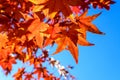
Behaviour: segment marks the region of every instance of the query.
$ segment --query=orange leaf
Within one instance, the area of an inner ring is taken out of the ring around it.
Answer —
[[[52,39],[56,38],[56,37],[61,30],[59,26],[50,26],[45,32],[46,34],[50,34],[50,38],[52,38]]]
[[[82,16],[76,17],[76,18],[78,22],[80,27],[85,27],[87,31],[88,31],[98,34],[103,34],[95,25],[91,23],[91,21],[98,17],[101,13],[96,14],[92,16],[86,16],[86,15],[88,11],[87,9],[83,14],[80,15]]]
[[[12,76],[16,79],[14,80],[22,80],[22,75],[23,75],[25,71],[24,72],[25,68],[19,68],[17,73],[16,73]]]
[[[38,19],[34,19],[36,20],[32,20],[31,24],[26,26],[28,26],[27,32],[28,31],[27,37],[28,35],[28,40],[30,40],[36,35],[40,33],[38,32],[44,32],[46,30],[48,30],[46,29],[50,26],[46,24],[39,21],[41,20]],[[30,21],[31,21],[31,20],[30,19]]]
[[[58,46],[56,50],[53,54],[56,54],[62,51],[63,50],[68,46],[68,49],[71,53],[77,64],[78,62],[78,50],[77,46],[69,37],[65,36],[61,38],[57,40],[56,39],[56,44],[57,42]]]
[[[52,44],[53,40],[54,39],[48,38],[46,39],[45,39],[44,43],[44,47],[45,47]]]
[[[3,34],[0,33],[0,50],[1,48],[6,46],[6,42],[8,42],[8,37],[5,33]]]
[[[90,43],[88,41],[80,35],[78,37],[78,42],[76,42],[80,45],[85,46],[90,46],[95,45]]]
[[[67,39],[68,43],[68,49],[71,53],[76,62],[77,64],[78,62],[78,55],[79,57],[78,52],[78,48],[70,39],[70,38]]]
[[[44,34],[42,33],[38,33],[35,37],[37,45],[38,45],[38,47],[42,48],[43,46]]]
[[[33,10],[34,12],[43,11],[44,14],[48,17],[53,19],[58,12],[61,11],[65,17],[67,17],[71,16],[72,12],[70,8],[67,0],[46,0],[42,2],[41,2],[39,6],[38,5],[33,8]],[[34,0],[30,0],[32,1]],[[34,2],[33,1],[33,3],[34,3]],[[36,2],[35,1],[35,3],[36,3]],[[52,5],[51,6],[51,4],[52,4]]]
[[[33,74],[27,73],[25,75],[25,79],[23,80],[29,80],[33,79],[34,80]]]
[[[40,4],[45,2],[49,0],[28,0],[31,2],[35,4]]]
[[[62,37],[64,38],[60,38],[56,40],[56,42],[58,46],[56,50],[53,54],[56,54],[60,52],[66,48],[67,44],[67,37]]]

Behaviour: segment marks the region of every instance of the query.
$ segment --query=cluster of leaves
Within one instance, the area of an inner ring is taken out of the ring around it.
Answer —
[[[34,68],[33,72],[29,73],[25,72],[25,68],[20,68],[16,74],[15,73],[14,78],[17,80],[22,80],[22,78],[26,79],[24,80],[29,80],[33,78],[35,74],[38,75],[38,79],[43,78],[45,79],[43,80],[59,80],[60,78],[55,77],[53,74],[49,73],[49,72],[46,67],[43,67],[42,64],[47,61],[51,63],[49,64],[55,65],[56,63],[55,62],[57,61],[51,61],[51,58],[49,58],[48,53],[45,49],[45,47],[49,45],[53,46],[54,44],[58,44],[56,51],[52,54],[56,54],[64,50],[69,50],[76,62],[77,64],[78,62],[78,45],[86,46],[90,46],[94,44],[88,42],[86,39],[86,35],[87,31],[98,34],[103,34],[95,25],[91,23],[94,19],[98,17],[101,13],[96,14],[91,16],[87,16],[88,10],[91,6],[90,7],[91,3],[93,7],[105,8],[109,10],[111,4],[115,3],[114,1],[110,0],[0,0],[0,51],[0,66],[2,67],[6,74],[8,74],[12,69],[12,64],[16,64],[16,60],[20,60],[24,63],[29,62],[30,64],[28,65],[32,65],[35,67]],[[38,50],[39,48],[43,51],[41,56],[37,56],[36,54]],[[62,69],[63,73],[61,74],[67,75],[68,71],[63,68]],[[73,78],[73,76],[70,77]]]

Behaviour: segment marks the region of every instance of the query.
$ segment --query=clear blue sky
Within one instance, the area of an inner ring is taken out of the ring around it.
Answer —
[[[106,33],[105,35],[98,35],[90,33],[88,33],[88,37],[87,38],[90,42],[95,43],[95,46],[89,47],[87,47],[79,46],[79,62],[77,65],[69,52],[64,51],[61,53],[54,56],[53,57],[57,59],[64,65],[69,65],[69,64],[74,66],[74,69],[70,72],[75,75],[77,80],[120,80],[120,19],[120,0],[115,0],[117,3],[111,6],[111,8],[109,11],[105,10],[92,10],[94,9],[89,10],[89,14],[91,15],[99,12],[102,11],[102,13],[93,23],[97,25],[100,30]],[[13,80],[10,76],[6,77],[4,77],[2,73],[0,68],[0,80]]]

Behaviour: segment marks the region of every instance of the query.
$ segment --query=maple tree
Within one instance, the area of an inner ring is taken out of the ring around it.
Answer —
[[[25,67],[19,68],[18,71],[13,76],[15,80],[34,80],[38,79],[51,80],[60,80],[62,75],[68,78],[75,79],[69,72],[67,68],[73,68],[70,66],[64,68],[58,61],[54,59],[49,56],[49,52],[45,49],[48,45],[52,46],[57,43],[57,48],[55,52],[54,51],[52,55],[57,54],[62,51],[65,50],[69,50],[75,60],[76,63],[78,63],[78,57],[79,53],[78,49],[78,45],[86,46],[90,46],[95,45],[87,41],[86,36],[88,31],[93,33],[100,34],[105,34],[99,30],[92,22],[92,21],[98,17],[101,13],[96,14],[91,16],[87,16],[88,10],[90,7],[97,8],[97,7],[101,9],[104,8],[108,10],[110,9],[110,5],[115,3],[114,1],[110,0],[0,0],[0,53],[0,65],[5,72],[6,75],[12,71],[13,65],[17,63],[17,59],[18,60],[24,63],[22,64],[29,63],[28,66],[33,66],[33,71],[29,72],[27,72]],[[57,77],[47,69],[48,68],[42,65],[46,62],[57,68],[60,73],[60,77]],[[39,49],[42,50],[42,55],[41,53],[38,57],[36,54]]]

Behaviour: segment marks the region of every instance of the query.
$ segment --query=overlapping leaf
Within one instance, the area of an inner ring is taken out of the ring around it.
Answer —
[[[42,10],[40,11],[44,11],[42,12],[47,16],[51,18],[54,18],[57,13],[61,11],[64,15],[66,17],[67,17],[71,16],[72,12],[69,6],[69,4],[67,0],[46,0],[39,2],[41,1],[37,2],[37,0],[36,1],[34,0],[29,0],[35,4],[40,4],[38,5],[33,8],[33,12],[36,12]],[[52,4],[52,5],[51,6],[51,4]]]
[[[77,63],[78,63],[79,52],[78,51],[78,45],[86,46],[90,46],[94,44],[87,41],[87,31],[98,34],[103,34],[93,23],[92,25],[92,21],[98,17],[101,13],[96,14],[91,16],[86,16],[88,11],[86,10],[89,8],[91,3],[94,8],[98,7],[101,8],[106,8],[108,11],[110,7],[110,4],[112,4],[115,2],[112,0],[0,0],[0,52],[0,66],[2,67],[6,74],[10,73],[13,64],[16,64],[16,60],[20,60],[24,63],[29,62],[31,67],[32,66],[33,66],[33,70],[32,71],[28,73],[25,68],[20,68],[17,73],[13,76],[16,80],[20,80],[24,79],[28,80],[29,79],[37,79],[51,80],[56,79],[54,80],[59,80],[62,78],[57,78],[52,75],[54,74],[49,73],[42,63],[43,63],[50,60],[48,52],[44,47],[48,47],[46,46],[56,44],[58,45],[56,51],[53,53],[56,54],[64,50],[68,50],[71,54]],[[38,49],[42,49],[42,54],[37,54]],[[62,69],[64,73],[62,74],[67,74],[68,72],[67,73],[63,67]],[[60,67],[58,62],[57,61],[53,64],[55,65],[56,64]],[[34,75],[38,75],[35,78]],[[63,75],[66,77],[68,76]]]
[[[91,23],[94,19],[100,15],[101,13],[90,16],[86,16],[87,12],[86,10],[85,12],[78,17],[76,17],[76,22],[79,24],[71,23],[72,22],[67,22],[61,23],[62,28],[61,30],[61,34],[59,34],[63,36],[59,37],[55,40],[58,45],[58,46],[55,53],[53,54],[56,54],[67,48],[71,53],[74,58],[77,64],[78,62],[78,49],[77,44],[84,46],[90,46],[94,44],[88,42],[86,39],[86,35],[87,31],[89,31],[93,33],[102,34],[103,34],[95,25]]]
[[[112,0],[89,0],[89,1],[93,6],[94,8],[98,7],[101,8],[99,9],[104,8],[108,10],[110,9],[110,4],[114,4],[116,2]]]

